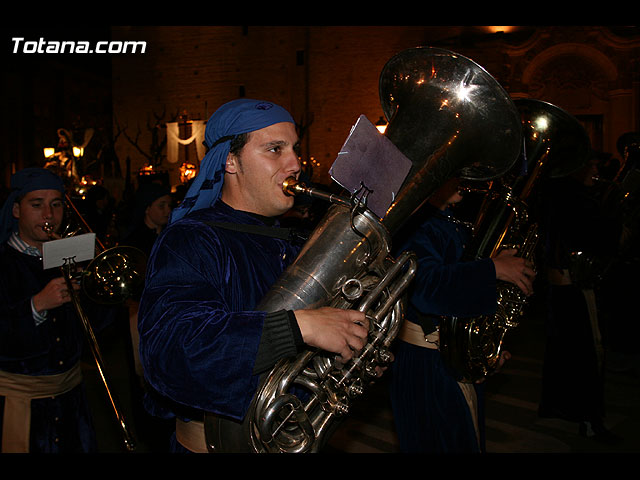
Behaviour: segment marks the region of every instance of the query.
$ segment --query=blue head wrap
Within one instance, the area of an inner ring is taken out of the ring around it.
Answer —
[[[222,186],[226,160],[229,153],[231,140],[237,135],[261,129],[277,123],[286,122],[295,123],[290,114],[283,108],[273,103],[263,101],[247,99],[239,99],[227,103],[220,107],[210,118],[207,123],[205,133],[205,142],[209,150],[201,162],[200,171],[190,187],[181,204],[172,211],[170,223],[174,222],[193,211],[211,206],[220,196]]]
[[[16,228],[17,224],[17,220],[13,215],[13,205],[18,198],[32,191],[39,190],[57,190],[64,193],[65,190],[63,180],[57,175],[49,170],[41,168],[26,168],[14,174],[11,178],[11,191],[4,204],[0,213],[0,244],[5,242]]]

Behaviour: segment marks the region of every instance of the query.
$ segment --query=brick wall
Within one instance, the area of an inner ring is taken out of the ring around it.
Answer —
[[[463,27],[395,26],[301,26],[267,27],[216,26],[150,27],[113,27],[113,40],[145,40],[148,48],[144,54],[113,55],[113,109],[115,130],[121,132],[116,143],[116,152],[122,164],[128,156],[134,173],[148,160],[126,139],[137,137],[138,147],[149,152],[151,142],[151,126],[157,121],[159,139],[165,135],[161,125],[184,112],[192,119],[207,119],[219,105],[241,95],[275,101],[284,106],[304,128],[302,152],[304,158],[314,157],[320,165],[314,172],[314,181],[329,183],[328,170],[357,118],[363,114],[374,123],[383,115],[378,92],[379,76],[386,62],[399,51],[420,45],[439,45],[471,58],[491,73],[509,93],[512,86],[519,95],[527,95],[529,86],[521,83],[522,72],[537,53],[564,42],[591,44],[593,51],[615,48],[618,65],[631,64],[630,71],[622,70],[614,85],[622,84],[630,86],[613,98],[607,90],[590,89],[588,95],[603,95],[605,102],[591,96],[587,110],[578,113],[603,116],[605,126],[614,122],[617,129],[605,129],[601,134],[607,136],[602,143],[611,153],[620,132],[638,129],[633,106],[638,104],[637,63],[629,63],[639,48],[639,39],[625,42],[606,36],[600,27],[543,27],[525,42],[508,46],[497,37],[484,37],[482,41],[468,41],[464,35],[456,36]],[[169,171],[172,184],[178,183],[177,169],[181,161],[173,165],[163,161],[160,167]],[[190,159],[194,158],[195,146],[180,150]],[[598,62],[592,62],[594,73],[598,73]],[[572,104],[567,97],[561,107]],[[160,121],[154,117],[164,113]]]
[[[246,97],[272,100],[288,108],[297,122],[307,127],[303,136],[303,156],[315,158],[321,165],[314,172],[314,180],[329,183],[327,171],[360,113],[375,123],[382,114],[378,91],[379,75],[385,63],[397,51],[420,44],[425,33],[424,27],[229,27],[119,27],[113,29],[113,40],[146,40],[147,53],[113,57],[113,104],[115,129],[123,130],[131,138],[138,134],[138,146],[148,150],[152,139],[148,124],[164,111],[166,121],[177,114],[186,112],[193,119],[206,119],[224,102],[239,97],[241,90]],[[148,161],[121,133],[116,144],[117,153],[122,162],[129,155],[133,173]],[[177,164],[170,166],[165,160],[161,167],[169,171],[173,183],[177,182]],[[190,149],[182,149],[189,156],[196,154]]]

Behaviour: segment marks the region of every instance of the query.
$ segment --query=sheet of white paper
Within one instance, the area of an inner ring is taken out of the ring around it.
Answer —
[[[95,233],[88,233],[56,240],[54,240],[43,243],[43,268],[47,269],[61,266],[65,263],[65,259],[69,259],[77,263],[84,261],[93,259],[95,255]]]

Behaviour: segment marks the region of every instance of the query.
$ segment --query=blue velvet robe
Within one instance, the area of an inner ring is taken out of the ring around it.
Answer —
[[[199,419],[203,410],[238,420],[243,418],[257,387],[259,377],[253,371],[266,313],[254,310],[259,301],[297,254],[297,249],[286,240],[212,227],[202,222],[226,222],[256,225],[263,225],[260,220],[248,213],[236,211],[219,200],[213,207],[197,211],[170,225],[160,234],[149,259],[145,289],[141,299],[139,314],[140,356],[146,379],[158,395],[147,407],[153,414],[167,418]]]
[[[464,453],[477,452],[484,449],[482,390],[481,385],[476,385],[480,414],[480,447],[477,440],[470,412],[459,386],[447,369],[438,350],[423,348],[399,340],[396,344],[395,359],[392,365],[391,387],[391,402],[401,450],[408,453]],[[416,276],[410,287],[407,319],[418,324],[418,312],[425,315],[471,316],[494,313],[497,306],[496,277],[495,268],[491,259],[468,262],[461,261],[470,232],[462,225],[454,223],[442,217],[428,204],[422,213],[424,221],[408,233],[403,231],[397,240],[400,250],[413,250],[418,256],[418,268]],[[435,326],[438,320],[432,317]],[[448,209],[444,215],[452,213]]]
[[[466,243],[470,240],[468,229],[463,225],[452,222],[434,213],[416,229],[414,234],[400,244],[400,251],[410,250],[416,253],[418,260],[418,269],[415,280],[410,287],[410,308],[408,312],[408,319],[415,322],[416,309],[424,314],[466,317],[494,313],[497,307],[496,276],[494,264],[491,259],[468,262],[461,261]],[[452,214],[447,209],[445,215]]]
[[[33,295],[38,292],[52,279],[61,275],[59,269],[43,270],[41,259],[17,251],[5,243],[0,246],[0,371],[27,375],[54,375],[68,370],[80,360],[84,338],[81,323],[70,303],[49,311],[47,320],[37,326],[33,318],[30,300]],[[96,441],[83,383],[67,393],[50,398],[31,400],[30,453],[89,452],[96,451]],[[0,423],[4,412],[4,397],[0,396]]]

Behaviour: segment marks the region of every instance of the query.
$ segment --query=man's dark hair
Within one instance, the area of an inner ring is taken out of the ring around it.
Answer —
[[[238,156],[243,147],[245,146],[248,141],[249,135],[248,133],[244,133],[235,136],[231,141],[230,146],[230,152],[234,155]]]

